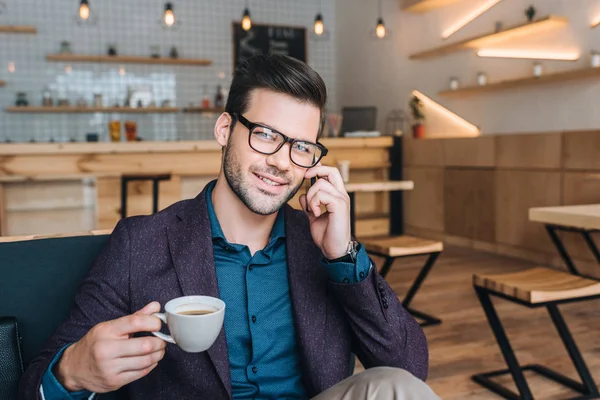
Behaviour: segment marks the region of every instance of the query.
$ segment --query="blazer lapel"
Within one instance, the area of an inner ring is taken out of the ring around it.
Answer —
[[[323,363],[325,336],[327,284],[327,277],[325,272],[320,266],[321,254],[313,241],[308,220],[302,213],[293,210],[290,206],[285,206],[286,216],[287,257],[290,292],[300,353],[303,369],[303,374],[306,384],[310,384],[312,388],[311,392],[315,392],[317,387],[323,387],[318,381],[322,378],[320,372]]]
[[[181,221],[167,228],[167,232],[170,251],[175,270],[178,277],[179,283],[185,296],[194,295],[205,295],[219,298],[219,292],[213,253],[213,248],[210,224],[206,201],[206,187],[199,195],[177,214]],[[230,375],[230,367],[226,339],[224,329],[222,329],[216,341],[207,352],[230,398],[232,394]]]

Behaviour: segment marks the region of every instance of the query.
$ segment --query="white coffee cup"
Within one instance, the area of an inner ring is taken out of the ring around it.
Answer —
[[[350,179],[350,160],[339,160],[337,163],[337,167],[340,172],[340,174],[342,177],[344,183],[348,183]]]
[[[225,303],[220,299],[208,296],[187,296],[170,300],[165,306],[165,313],[155,313],[153,315],[161,319],[164,323],[168,325],[171,335],[167,335],[160,332],[151,332],[156,336],[169,343],[177,344],[182,350],[189,352],[203,352],[210,348],[217,338],[222,328],[224,319],[225,307]],[[209,313],[203,314],[185,314],[200,311],[209,311]]]

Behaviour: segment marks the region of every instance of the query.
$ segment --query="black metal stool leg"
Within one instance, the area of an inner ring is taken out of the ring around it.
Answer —
[[[158,211],[158,204],[159,186],[159,180],[157,179],[153,179],[153,214],[157,213]]]
[[[127,214],[127,196],[128,180],[125,178],[121,178],[121,218],[126,218]]]
[[[430,254],[426,262],[422,268],[419,273],[402,302],[404,307],[408,308],[414,297],[420,288],[423,282],[432,268],[440,253],[436,252]]]
[[[392,266],[395,259],[393,257],[389,257],[389,256],[385,258],[384,266],[383,264],[380,274],[383,278],[385,278]]]
[[[556,328],[584,385],[560,374],[550,371],[555,375],[553,379],[573,389],[585,394],[600,395],[598,389],[580,352],[556,304],[548,304],[547,309]]]
[[[518,363],[505,331],[497,314],[487,291],[475,286],[475,290],[503,356],[508,367],[508,371],[506,370],[495,371],[487,373],[475,375],[471,378],[476,382],[494,392],[507,399],[524,400],[533,400],[532,394],[526,381],[522,370]],[[488,378],[504,374],[510,372],[517,387],[521,395],[519,395]]]

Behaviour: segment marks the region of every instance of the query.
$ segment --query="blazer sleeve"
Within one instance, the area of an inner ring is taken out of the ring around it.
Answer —
[[[130,239],[127,228],[127,220],[121,220],[116,226],[107,243],[94,262],[87,276],[81,284],[68,317],[45,344],[40,354],[34,358],[25,371],[20,381],[19,390],[20,400],[41,400],[40,387],[44,375],[48,367],[56,355],[62,348],[79,340],[93,327],[101,322],[116,319],[131,313],[129,303],[130,259]]]
[[[353,284],[341,284],[329,281],[329,285],[345,312],[354,337],[353,351],[366,368],[381,366],[395,367],[405,369],[423,381],[426,379],[428,370],[428,348],[425,336],[417,321],[404,308],[391,288],[373,267],[366,278],[360,282]]]

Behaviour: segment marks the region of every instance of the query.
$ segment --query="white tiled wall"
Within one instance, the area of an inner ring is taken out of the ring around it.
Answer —
[[[37,35],[19,35],[0,33],[0,80],[6,80],[8,85],[0,88],[0,141],[83,141],[87,132],[98,132],[102,141],[108,140],[107,122],[114,118],[137,121],[139,135],[149,140],[192,140],[212,138],[212,129],[216,116],[195,114],[127,114],[17,114],[4,112],[5,108],[14,104],[17,92],[26,92],[30,105],[40,105],[44,88],[49,86],[55,99],[66,96],[73,105],[81,96],[91,105],[94,93],[102,93],[105,106],[124,101],[129,85],[150,85],[158,104],[167,98],[174,105],[181,107],[193,102],[198,105],[206,89],[212,100],[218,84],[228,86],[233,67],[232,22],[239,21],[245,5],[245,0],[172,0],[179,26],[168,31],[160,24],[165,0],[89,0],[94,24],[79,24],[77,19],[79,0],[0,0],[5,6],[0,8],[0,25],[35,25],[38,31]],[[73,54],[106,54],[108,44],[116,44],[119,54],[148,56],[152,45],[160,46],[161,55],[167,56],[170,48],[175,44],[181,58],[207,58],[213,61],[212,67],[158,65],[73,63],[68,73],[64,63],[45,61],[45,55],[59,52],[61,41],[70,41]],[[250,0],[252,17],[254,22],[307,27],[309,34],[320,0]],[[334,11],[333,0],[322,0],[322,10],[330,37],[326,40],[308,40],[308,63],[323,76],[330,94],[329,110],[336,110]],[[10,73],[7,65],[12,62],[16,70]],[[121,66],[126,70],[124,76],[119,73]]]

